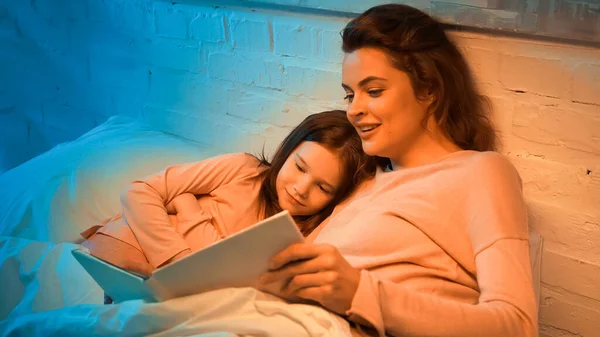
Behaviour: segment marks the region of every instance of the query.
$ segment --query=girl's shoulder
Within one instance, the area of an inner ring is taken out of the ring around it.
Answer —
[[[231,153],[216,155],[194,163],[191,163],[192,167],[196,166],[198,169],[218,171],[229,176],[234,179],[237,179],[251,177],[255,177],[261,174],[267,167],[256,157],[247,153],[238,152],[236,153]]]
[[[211,160],[217,161],[221,161],[223,164],[232,165],[232,167],[252,167],[256,168],[262,164],[260,160],[256,156],[243,152],[238,152],[234,153],[230,153],[218,155],[211,158]]]

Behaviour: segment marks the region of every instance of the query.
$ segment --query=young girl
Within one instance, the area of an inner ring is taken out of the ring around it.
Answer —
[[[224,155],[193,163],[172,166],[143,180],[133,182],[121,196],[123,213],[81,233],[87,240],[83,243],[93,255],[126,269],[148,275],[155,269],[166,265],[249,226],[282,210],[287,210],[295,219],[303,234],[307,235],[330,214],[335,206],[352,192],[356,184],[375,173],[376,162],[362,151],[360,138],[346,118],[345,112],[336,110],[310,115],[282,141],[271,162],[245,153]]]

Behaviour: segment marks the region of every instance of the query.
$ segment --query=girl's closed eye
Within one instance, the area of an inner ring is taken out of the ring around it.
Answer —
[[[324,193],[329,194],[333,194],[332,191],[331,191],[327,188],[320,184],[318,186]]]
[[[344,98],[344,100],[347,100],[348,102],[352,102],[353,98],[354,98],[354,94],[350,94],[348,93]]]
[[[303,173],[305,172],[305,169],[296,162],[295,164],[298,170]]]

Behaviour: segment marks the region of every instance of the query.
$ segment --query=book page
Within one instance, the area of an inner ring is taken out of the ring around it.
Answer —
[[[152,293],[144,278],[122,269],[98,258],[81,249],[75,249],[71,253],[76,259],[92,277],[105,292],[109,296],[117,303],[128,300],[137,299],[141,299],[149,301],[155,301],[155,297]]]
[[[287,211],[283,211],[246,229],[171,264],[157,270],[152,275],[149,282],[157,286],[157,298],[161,300],[194,294],[227,287],[239,287],[254,286],[259,276],[266,272],[268,263],[272,257],[293,243],[299,243],[305,241],[292,218]]]

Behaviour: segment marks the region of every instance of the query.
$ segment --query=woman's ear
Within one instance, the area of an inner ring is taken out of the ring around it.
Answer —
[[[425,90],[418,98],[419,103],[420,103],[428,112],[430,107],[434,102],[436,97],[435,96],[430,90]]]
[[[424,98],[425,96],[426,101],[430,102],[430,105],[435,99],[435,95],[433,91],[431,88],[427,88],[424,93]]]
[[[434,91],[429,85],[423,85],[428,87],[420,88],[419,90],[415,89],[415,92],[417,100],[421,102],[421,103],[430,104],[435,100],[435,96]]]

